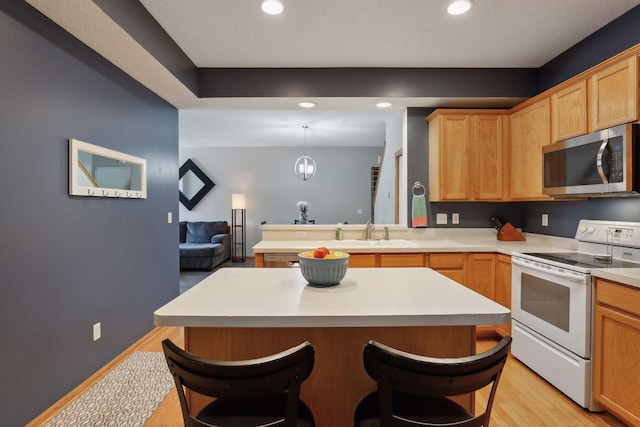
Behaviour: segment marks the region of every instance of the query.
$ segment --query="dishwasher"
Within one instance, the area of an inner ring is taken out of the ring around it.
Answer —
[[[298,267],[300,266],[298,257],[297,253],[264,253],[264,268],[277,268]]]

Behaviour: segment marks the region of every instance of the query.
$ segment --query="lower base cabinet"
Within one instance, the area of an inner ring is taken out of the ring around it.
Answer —
[[[462,253],[432,253],[428,255],[428,266],[447,277],[461,284],[465,284],[466,276],[466,254]]]
[[[376,254],[350,254],[348,265],[349,268],[371,268],[376,267]]]
[[[511,257],[503,254],[496,254],[495,285],[495,301],[505,307],[511,309]],[[496,332],[503,337],[511,334],[511,323],[506,323],[508,324],[496,325]]]
[[[630,425],[640,426],[640,289],[600,279],[596,279],[596,292],[594,344],[593,362],[594,366],[594,398],[604,408]]]

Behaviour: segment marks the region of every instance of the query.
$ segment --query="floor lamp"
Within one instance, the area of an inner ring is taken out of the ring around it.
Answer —
[[[246,258],[246,230],[245,226],[246,216],[245,194],[232,194],[232,245],[233,251],[232,258],[232,262],[245,262]]]

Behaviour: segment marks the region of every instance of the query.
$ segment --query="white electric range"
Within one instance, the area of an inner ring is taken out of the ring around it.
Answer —
[[[601,410],[592,399],[592,367],[591,363],[592,341],[593,284],[591,274],[591,269],[610,268],[640,268],[640,223],[586,220],[581,220],[576,231],[577,251],[539,253],[517,253],[512,255],[512,354],[581,406],[592,411]]]

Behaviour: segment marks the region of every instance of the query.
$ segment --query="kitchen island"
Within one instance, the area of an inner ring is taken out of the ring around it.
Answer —
[[[185,328],[185,346],[188,351],[210,358],[225,359],[243,359],[259,357],[274,353],[308,340],[316,348],[316,359],[313,372],[302,388],[302,397],[314,413],[317,426],[352,426],[353,412],[359,400],[376,387],[362,366],[362,348],[370,338],[409,352],[440,357],[451,357],[475,354],[476,326],[509,322],[510,310],[427,268],[385,268],[349,269],[339,286],[323,288],[309,286],[298,269],[287,268],[261,269],[238,269],[221,269],[155,312],[154,319],[157,326],[181,326]],[[472,396],[462,396],[461,401],[468,409],[473,406]],[[193,394],[190,398],[194,405],[201,406],[206,401]]]

